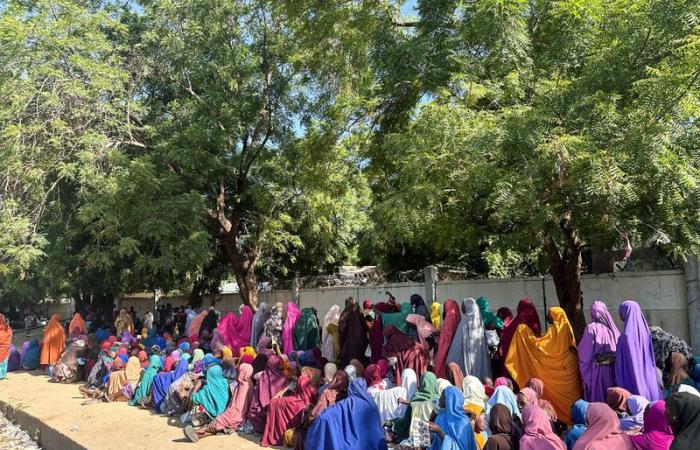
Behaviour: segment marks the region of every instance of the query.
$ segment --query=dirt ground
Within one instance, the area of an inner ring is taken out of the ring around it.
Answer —
[[[49,383],[46,376],[38,372],[11,372],[5,380],[0,380],[0,401],[19,409],[47,424],[57,432],[66,436],[87,449],[193,449],[197,448],[216,449],[259,450],[259,436],[219,435],[203,439],[194,444],[185,439],[180,422],[176,419],[156,415],[148,411],[129,406],[125,403],[99,403],[87,405],[80,405],[84,400],[79,394],[77,384],[69,385]],[[43,446],[48,450],[54,450],[48,446]]]

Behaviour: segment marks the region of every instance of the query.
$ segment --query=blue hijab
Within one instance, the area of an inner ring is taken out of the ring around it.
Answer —
[[[435,422],[443,431],[445,435],[444,441],[437,433],[432,433],[432,444],[429,450],[478,450],[470,420],[467,417],[464,410],[464,397],[461,391],[453,386],[449,386],[443,392],[445,408],[437,417]]]
[[[205,383],[203,387],[192,396],[193,403],[202,405],[212,418],[213,418],[223,413],[230,399],[230,391],[228,381],[223,375],[222,367],[219,365],[213,365],[206,369],[206,374]]]
[[[575,402],[572,406],[572,419],[574,424],[569,432],[566,436],[565,441],[568,450],[572,450],[576,442],[587,429],[586,420],[589,403],[580,399]]]
[[[101,343],[106,340],[110,337],[111,333],[110,329],[106,328],[100,328],[95,331],[95,336],[98,343]]]
[[[387,444],[378,409],[373,399],[367,392],[367,386],[365,378],[355,378],[350,385],[347,398],[325,409],[318,418],[314,420],[308,431],[305,443],[305,450],[337,450],[352,449],[375,450],[387,450]]]
[[[39,342],[36,338],[28,342],[29,343],[23,355],[21,355],[21,365],[24,369],[29,370],[35,370],[39,367],[40,349]]]
[[[175,371],[169,372],[164,372],[160,373],[154,378],[151,390],[152,399],[156,412],[162,412],[161,407],[169,388],[172,383],[183,375],[188,371],[188,358],[181,358]]]
[[[501,404],[507,407],[513,416],[521,417],[521,413],[518,407],[516,396],[510,388],[506,386],[498,386],[490,398],[488,399],[485,410],[487,415],[495,404]]]

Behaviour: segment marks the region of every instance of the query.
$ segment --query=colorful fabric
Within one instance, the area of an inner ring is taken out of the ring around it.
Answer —
[[[490,311],[489,310],[489,303],[487,297],[482,296],[475,300],[480,312],[482,321],[485,328],[491,328],[502,329],[504,325],[503,320],[496,314]]]
[[[44,332],[42,349],[41,350],[40,365],[51,365],[57,363],[65,347],[65,332],[63,327],[60,322],[61,320],[61,316],[55,313],[51,318]]]
[[[297,388],[291,395],[275,398],[270,403],[266,422],[261,441],[261,446],[265,447],[274,445],[279,446],[284,445],[284,433],[289,428],[294,428],[301,425],[301,413],[306,405],[314,404],[317,399],[317,390],[309,378],[305,376],[301,376],[298,380]]]
[[[171,372],[161,372],[154,378],[151,391],[152,403],[156,412],[162,412],[162,405],[168,392],[170,385],[188,371],[188,361],[184,359],[178,362],[176,370]]]
[[[159,356],[154,354],[149,358],[149,367],[143,373],[136,389],[129,403],[132,406],[137,406],[142,398],[146,398],[150,394],[152,386],[153,380],[161,368],[161,360]]]
[[[513,416],[517,417],[521,417],[521,413],[518,406],[516,396],[510,388],[506,386],[500,386],[495,389],[493,394],[487,401],[485,410],[488,415],[493,407],[498,403],[507,407]]]
[[[74,339],[81,335],[87,334],[87,330],[85,324],[85,323],[80,314],[76,312],[73,317],[69,325],[69,337]]]
[[[589,402],[581,399],[576,401],[572,407],[572,419],[574,424],[567,434],[565,439],[565,443],[567,447],[567,450],[572,450],[576,442],[587,429],[587,413]]]
[[[251,332],[250,345],[254,348],[256,347],[259,339],[262,335],[265,323],[269,318],[271,313],[268,306],[266,302],[262,302],[258,305],[258,309],[254,314],[251,327]]]
[[[342,367],[348,365],[351,360],[364,357],[369,342],[367,337],[368,326],[356,301],[348,299],[346,302],[345,308],[340,317],[338,327],[340,348],[339,359]]]
[[[24,341],[21,354],[21,366],[26,370],[35,370],[39,367],[40,355],[41,350],[39,341],[37,339],[33,339],[30,341]]]
[[[489,397],[487,396],[483,385],[479,379],[474,376],[465,377],[461,386],[465,400],[464,406],[467,407],[469,404],[478,406],[485,410],[486,407],[486,403]]]
[[[520,450],[565,450],[566,448],[563,442],[552,430],[549,418],[543,409],[536,405],[529,405],[524,407],[522,411],[523,433],[520,439]]]
[[[312,309],[310,308],[303,308],[301,311],[301,315],[294,328],[294,344],[295,350],[309,350],[319,345],[319,330],[318,321]]]
[[[517,448],[516,443],[512,435],[512,417],[511,413],[507,407],[500,404],[496,404],[491,411],[488,424],[491,434],[483,450],[512,450]]]
[[[440,333],[438,347],[437,351],[434,357],[435,376],[442,377],[446,376],[446,367],[448,355],[454,337],[456,333],[461,320],[460,308],[455,300],[449,299],[443,305],[444,311],[442,325],[440,329]]]
[[[571,349],[576,347],[572,329],[563,309],[559,307],[552,307],[549,311],[553,324],[542,337],[536,337],[532,329],[527,326],[519,326],[512,340],[505,363],[507,369],[513,378],[520,386],[524,386],[532,378],[538,378],[546,381],[541,398],[551,402],[558,418],[566,424],[571,424],[571,405],[582,396],[581,382],[578,366],[577,356]]]
[[[430,372],[426,372],[421,375],[421,383],[419,388],[412,398],[411,402],[428,401],[432,401],[438,398],[437,389],[437,378],[434,373]]]
[[[687,342],[680,338],[656,326],[650,327],[651,338],[656,367],[663,370],[670,354],[674,352],[680,353],[689,359],[693,357],[693,350]]]
[[[449,349],[446,361],[449,363],[454,362],[458,364],[464,374],[473,375],[481,379],[491,376],[491,366],[488,347],[486,340],[484,325],[482,321],[478,306],[473,298],[468,298],[462,301],[462,311],[463,315]]]
[[[230,398],[230,392],[227,379],[223,375],[223,371],[221,365],[212,365],[206,369],[205,383],[202,388],[197,391],[192,397],[193,404],[202,405],[209,415],[214,418],[221,414],[225,410]]]
[[[625,324],[624,330],[618,342],[616,354],[615,373],[617,385],[626,389],[634,395],[640,395],[652,401],[661,399],[662,395],[656,374],[656,367],[650,333],[646,319],[638,304],[628,299],[620,305],[620,316]]]
[[[251,337],[254,315],[252,309],[247,305],[243,305],[240,310],[240,315],[231,312],[225,315],[220,322],[217,328],[220,332],[226,346],[230,348],[233,354],[238,354],[240,348],[251,345]]]
[[[322,341],[321,348],[323,357],[332,362],[336,361],[337,357],[338,351],[334,342],[333,336],[330,332],[329,327],[334,323],[337,334],[337,327],[340,315],[340,307],[337,305],[332,305],[331,307],[324,317],[322,333]]]
[[[443,411],[438,414],[435,422],[442,430],[444,434],[444,440],[438,433],[433,433],[430,450],[444,450],[448,449],[463,450],[477,450],[477,445],[471,423],[463,408],[464,402],[464,398],[460,390],[453,386],[446,388],[443,394],[445,407]]]
[[[512,340],[520,324],[526,325],[532,330],[533,335],[537,337],[541,335],[541,328],[539,316],[534,304],[528,297],[519,301],[517,306],[516,317],[502,329],[498,351],[498,354],[504,361],[508,354]]]
[[[237,380],[238,381],[232,393],[232,401],[225,411],[221,415],[217,416],[214,425],[217,431],[229,430],[234,431],[238,427],[244,423],[252,396],[253,390],[252,385],[253,367],[249,364],[244,363],[240,365]]]
[[[441,307],[440,303],[436,301],[431,304],[431,308],[430,315],[432,325],[434,326],[436,330],[440,330],[442,322],[442,318]]]
[[[10,348],[12,344],[13,331],[9,324],[6,320],[4,315],[0,314],[0,362],[7,362],[10,355]]]
[[[286,317],[284,323],[282,334],[283,352],[287,354],[295,350],[294,345],[294,337],[293,335],[295,326],[301,315],[301,313],[297,305],[292,302],[288,302],[286,306]]]
[[[629,437],[620,429],[619,422],[615,413],[609,406],[604,403],[595,402],[590,404],[587,411],[587,418],[588,428],[577,441],[573,448],[575,450],[634,450],[634,447]]]
[[[678,392],[670,395],[666,400],[666,409],[671,416],[676,418],[676,422],[671,426],[675,437],[670,447],[670,450],[693,450],[697,448],[698,438],[700,435],[700,397],[690,393],[684,392]]]
[[[665,401],[657,401],[650,406],[645,416],[643,429],[641,434],[629,436],[636,450],[669,450],[669,449],[674,438],[672,429],[669,425],[665,416]]]
[[[410,303],[401,303],[399,312],[387,313],[382,313],[381,316],[382,325],[383,329],[393,325],[404,334],[409,334],[409,326],[406,320],[407,316],[412,313],[412,308]]]
[[[629,415],[620,419],[620,426],[623,431],[638,429],[642,428],[644,424],[644,416],[646,409],[649,404],[648,400],[641,396],[631,395],[627,401],[627,408]]]
[[[601,402],[605,401],[607,389],[616,385],[615,378],[615,364],[599,364],[598,360],[608,355],[615,355],[620,334],[605,304],[599,301],[594,301],[591,306],[590,311],[591,322],[586,327],[578,346],[578,360],[584,388],[584,398],[590,402]]]

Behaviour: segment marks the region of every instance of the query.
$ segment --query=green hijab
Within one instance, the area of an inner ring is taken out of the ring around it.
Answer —
[[[477,299],[476,302],[479,308],[483,323],[485,327],[492,325],[501,330],[504,326],[502,319],[488,309],[489,307],[488,299],[483,296]]]
[[[411,400],[412,402],[423,401],[430,401],[438,398],[437,389],[437,378],[435,374],[431,372],[425,372],[421,377],[421,383],[420,387]]]
[[[398,329],[403,333],[407,335],[409,334],[409,325],[406,320],[408,315],[412,313],[412,307],[410,303],[407,302],[400,305],[400,311],[395,313],[381,313],[382,321],[382,325],[384,329],[388,328],[391,325],[395,326]]]
[[[205,385],[193,395],[192,399],[195,404],[199,404],[204,407],[211,417],[215,417],[224,412],[229,401],[230,395],[229,385],[227,380],[223,375],[223,371],[220,365],[216,364],[209,367],[206,371]]]
[[[143,373],[132,398],[129,402],[129,405],[136,407],[141,399],[149,395],[153,380],[162,367],[160,355],[152,354],[149,360],[149,366]]]
[[[203,350],[198,348],[199,349],[195,349],[192,356],[192,360],[190,362],[188,366],[188,368],[190,371],[194,369],[194,366],[196,362],[200,361],[204,358],[204,354]]]
[[[308,350],[312,349],[318,345],[319,335],[319,331],[318,322],[312,308],[303,308],[301,311],[301,315],[295,325],[294,332],[294,349],[298,351],[303,350]]]

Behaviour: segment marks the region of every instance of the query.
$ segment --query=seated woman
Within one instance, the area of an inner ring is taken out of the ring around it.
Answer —
[[[688,450],[697,448],[698,438],[700,435],[700,397],[694,394],[687,392],[677,392],[672,394],[666,399],[665,410],[665,415],[673,431],[675,437],[671,445],[672,450]]]
[[[401,418],[406,411],[406,407],[399,402],[400,399],[406,399],[407,395],[407,391],[405,387],[399,386],[393,388],[387,389],[381,375],[380,367],[376,364],[370,364],[365,371],[365,379],[367,380],[368,392],[375,402],[379,410],[382,423],[386,423],[390,420]]]
[[[420,386],[416,392],[410,399],[410,405],[403,417],[394,422],[392,429],[396,436],[395,441],[399,442],[404,446],[413,447],[412,441],[409,437],[411,430],[415,430],[418,426],[420,421],[427,422],[430,418],[434,411],[435,405],[435,401],[439,399],[437,391],[437,379],[434,373],[430,372],[425,372],[421,377],[421,382]]]
[[[20,354],[20,366],[26,370],[32,371],[38,369],[39,365],[40,348],[40,344],[38,339],[32,339],[32,340],[24,342]]]
[[[109,375],[109,379],[106,386],[106,390],[104,398],[108,401],[126,401],[127,397],[122,392],[123,388],[128,384],[134,384],[138,383],[142,370],[138,357],[132,355],[128,360],[123,369],[114,371],[114,366],[112,371]]]
[[[627,417],[627,400],[630,398],[631,394],[630,392],[623,388],[617,387],[612,388],[608,388],[606,394],[606,401],[608,406],[617,414],[619,418]]]
[[[640,396],[633,395],[628,398],[626,407],[627,409],[627,417],[620,419],[620,424],[622,431],[629,432],[637,432],[644,426],[644,416],[646,409],[649,404],[648,400]]]
[[[383,332],[386,340],[383,350],[383,357],[388,358],[395,357],[397,361],[395,373],[395,384],[400,384],[400,374],[404,368],[412,368],[418,376],[427,370],[428,363],[430,359],[430,354],[427,346],[415,341],[410,337],[402,332],[395,325],[389,325],[385,327]]]
[[[162,405],[169,388],[172,383],[183,375],[188,371],[189,354],[185,354],[180,357],[175,370],[167,372],[161,372],[154,378],[153,383],[151,397],[152,395],[152,403],[156,412],[161,414],[162,410]]]
[[[572,427],[565,437],[565,442],[568,450],[572,450],[576,442],[587,429],[587,419],[586,419],[589,403],[581,399],[572,404],[572,419],[574,423]]]
[[[524,406],[522,411],[523,433],[520,439],[520,450],[566,450],[564,443],[552,430],[549,417],[544,410],[535,404]]]
[[[489,427],[491,434],[482,450],[507,450],[517,448],[517,442],[512,435],[513,417],[508,409],[505,405],[497,404],[491,409],[489,421]]]
[[[476,450],[477,446],[471,424],[464,411],[464,398],[461,392],[454,385],[446,388],[440,398],[439,406],[443,409],[437,416],[434,423],[429,423],[428,427],[432,433],[432,441],[430,450]]]
[[[636,450],[628,435],[621,430],[614,411],[607,405],[603,403],[591,403],[588,408],[587,413],[587,418],[588,428],[575,443],[573,450],[604,450],[608,449],[623,450]]]
[[[304,450],[304,444],[309,427],[318,416],[329,407],[348,397],[348,391],[350,380],[348,374],[341,370],[335,372],[330,383],[327,384],[327,388],[320,394],[318,399],[313,407],[300,426],[295,429],[293,436],[293,441],[295,450]]]
[[[665,401],[656,401],[646,411],[644,419],[644,425],[641,434],[630,436],[631,441],[634,445],[636,450],[669,450],[674,437],[673,432],[667,421],[665,414]]]
[[[196,386],[190,398],[191,407],[190,412],[191,421],[194,426],[200,426],[209,422],[214,419],[224,411],[230,399],[230,391],[227,379],[223,375],[222,367],[218,364],[214,363],[206,368],[204,384],[199,387]]]
[[[270,403],[273,398],[282,392],[286,391],[290,384],[292,376],[291,368],[287,362],[277,355],[274,355],[267,359],[267,364],[264,371],[260,372],[257,384],[255,386],[247,416],[246,426],[246,432],[254,432],[261,433],[264,431],[268,408]]]
[[[672,352],[668,357],[663,377],[665,390],[664,393],[666,397],[672,392],[676,391],[679,385],[686,384],[695,387],[695,380],[690,375],[689,361],[683,354],[676,352]]]
[[[261,442],[261,446],[265,447],[272,446],[279,446],[284,444],[284,437],[285,433],[288,428],[294,428],[302,424],[302,413],[305,407],[310,404],[315,402],[317,398],[317,389],[312,383],[309,377],[302,375],[299,379],[295,390],[290,394],[285,396],[274,398],[270,402],[267,420],[264,429]]]
[[[142,373],[141,378],[131,398],[128,402],[130,406],[140,406],[145,408],[147,400],[151,390],[153,380],[161,368],[161,360],[159,355],[155,354],[149,358],[149,367]]]
[[[79,364],[78,360],[82,358],[86,353],[85,341],[81,340],[74,340],[65,349],[61,356],[59,361],[53,366],[53,372],[49,381],[59,383],[72,383],[78,381],[80,377]]]

